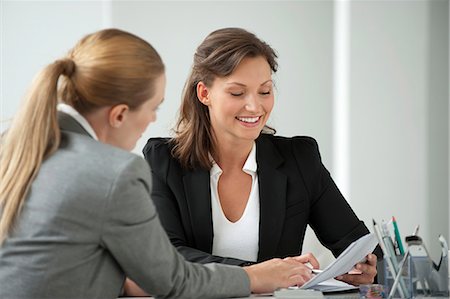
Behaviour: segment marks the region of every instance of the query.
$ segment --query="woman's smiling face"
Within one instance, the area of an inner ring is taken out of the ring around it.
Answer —
[[[253,141],[257,138],[264,127],[271,113],[274,103],[272,72],[270,66],[265,58],[261,56],[244,58],[230,75],[225,77],[216,77],[209,88],[199,83],[197,90],[199,100],[209,108],[209,112],[212,128],[217,139],[221,142],[239,142],[240,140]]]

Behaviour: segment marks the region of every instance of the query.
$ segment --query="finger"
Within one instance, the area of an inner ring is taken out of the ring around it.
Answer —
[[[283,261],[288,263],[292,265],[302,265],[304,264],[300,262],[296,259],[292,257],[286,257],[288,258],[284,258]]]
[[[284,258],[286,259],[282,260],[290,265],[295,265],[297,269],[303,273],[308,273],[308,275],[312,275],[312,272],[311,267],[309,267],[306,265],[300,262],[294,258]],[[299,271],[298,270],[294,270],[297,271]]]
[[[369,280],[371,279],[363,279],[362,276],[364,275],[357,275],[345,274],[341,276],[339,280],[340,280],[353,285],[358,285],[364,283],[369,283]]]
[[[352,269],[346,274],[353,274],[351,275],[359,274],[363,274],[363,273],[360,269],[359,271],[356,267]]]
[[[360,271],[364,274],[371,275],[369,276],[374,276],[377,274],[377,270],[375,265],[367,264],[357,264],[355,268]]]
[[[299,274],[295,274],[291,276],[290,276],[288,280],[289,282],[289,286],[295,286],[293,285],[301,286],[306,283],[309,279],[305,279],[305,277]]]
[[[293,270],[293,274],[299,274],[303,276],[306,280],[309,280],[312,276],[312,270],[308,267],[302,264],[297,264],[297,265]]]
[[[357,285],[364,284],[373,283],[374,281],[374,276],[365,274],[355,275],[349,274],[346,274],[336,277],[337,280],[340,280],[353,285]]]
[[[311,264],[313,268],[318,269],[320,266],[318,261],[315,256],[311,253],[307,253],[302,255],[294,257],[293,258],[298,261],[305,264],[305,263],[309,263]]]
[[[301,275],[305,281],[311,279],[312,275],[312,270],[304,265],[297,262],[295,262],[295,267],[293,267],[286,272],[290,275]]]
[[[373,254],[368,254],[367,257],[367,261],[366,263],[371,265],[376,266],[377,262],[377,256]]]
[[[343,274],[345,275],[341,275],[339,280],[340,280],[353,285],[358,285],[356,275],[355,275]]]

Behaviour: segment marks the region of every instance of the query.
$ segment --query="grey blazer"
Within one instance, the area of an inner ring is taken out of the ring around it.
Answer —
[[[69,115],[61,114],[60,123],[63,130],[60,148],[51,156],[45,160],[28,194],[13,231],[0,248],[0,298],[114,298],[119,296],[125,276],[130,277],[149,293],[157,297],[180,298],[200,298],[248,296],[250,292],[248,277],[242,268],[217,264],[202,265],[186,262],[171,244],[163,229],[150,196],[151,180],[148,164],[139,156],[93,140]]]

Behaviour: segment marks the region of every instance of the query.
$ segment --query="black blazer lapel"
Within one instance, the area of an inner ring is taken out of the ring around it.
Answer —
[[[193,170],[184,172],[183,181],[187,204],[192,224],[192,229],[197,248],[202,251],[212,253],[213,230],[210,189],[210,178],[209,171],[203,170]]]
[[[259,245],[258,260],[265,260],[275,256],[278,245],[284,224],[286,203],[287,181],[287,176],[277,169],[283,162],[284,160],[270,140],[262,135],[256,140],[256,157],[258,168],[258,173],[260,205],[260,218]]]

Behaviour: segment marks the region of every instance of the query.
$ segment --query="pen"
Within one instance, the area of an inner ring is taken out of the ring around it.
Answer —
[[[387,229],[386,223],[382,222],[382,231],[379,225],[373,219],[375,229],[376,229],[381,237],[380,247],[385,249],[384,254],[386,262],[387,261],[390,272],[393,280],[397,275],[399,270],[398,265],[397,258],[395,254],[395,250],[393,245],[392,240]],[[406,298],[407,290],[405,283],[401,279],[400,284],[400,288],[398,288],[399,293],[402,298]],[[381,247],[381,242],[385,246]]]
[[[400,255],[404,255],[404,250],[401,238],[398,227],[395,217],[393,216],[392,218],[394,229],[395,238],[399,249]]]
[[[310,271],[314,274],[318,274],[324,271],[319,269],[314,269],[311,263],[307,262],[308,263],[303,264],[310,269],[312,270]]]
[[[393,263],[392,258],[388,251],[387,250],[381,233],[380,228],[374,219],[372,219],[373,223],[373,227],[376,235],[379,242],[379,244],[384,256],[384,259],[387,263],[387,267],[393,279],[397,276],[397,271]],[[401,298],[402,297],[404,297],[403,289],[401,288],[399,290]]]
[[[448,245],[445,239],[442,235],[439,235],[439,243],[440,241],[442,251],[441,256],[439,263],[437,267],[435,265],[435,268],[438,272],[441,266],[443,261],[445,261],[448,255],[449,250]]]
[[[383,241],[386,248],[386,250],[391,258],[396,269],[397,271],[398,264],[397,262],[395,248],[389,232],[387,226],[387,224],[383,221],[381,226],[382,230],[381,229],[382,237]]]
[[[413,231],[413,236],[416,236],[418,234],[419,228],[421,226],[417,225],[415,228],[414,233]]]
[[[403,270],[404,265],[407,258],[409,254],[409,247],[407,251],[407,252],[404,256],[399,265],[399,269],[392,285],[391,290],[388,296],[388,299],[392,299],[397,287],[398,283],[401,282],[400,277],[401,277],[401,273]],[[402,285],[401,287],[399,290],[403,289],[402,288]],[[403,298],[403,297],[401,294],[400,296]]]

